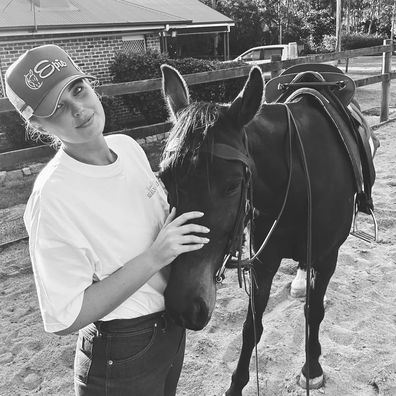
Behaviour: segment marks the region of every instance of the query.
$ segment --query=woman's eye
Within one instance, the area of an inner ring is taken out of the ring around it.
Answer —
[[[80,94],[83,89],[83,86],[76,86],[75,91],[74,89],[74,94],[76,95]]]

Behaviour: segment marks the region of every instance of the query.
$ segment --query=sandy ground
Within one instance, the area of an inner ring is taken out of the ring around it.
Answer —
[[[326,315],[321,327],[322,363],[325,373],[325,385],[321,390],[311,391],[311,395],[350,396],[396,396],[396,188],[396,123],[392,122],[375,131],[382,142],[376,158],[377,179],[373,193],[379,228],[379,242],[371,245],[350,236],[341,249],[337,269],[328,289]],[[72,369],[76,335],[61,337],[44,333],[41,321],[26,240],[0,250],[0,396],[52,395],[73,396]],[[247,295],[238,286],[235,273],[227,272],[227,278],[219,288],[216,309],[208,326],[200,332],[188,332],[186,357],[177,395],[200,396],[220,396],[227,388],[239,355],[242,324],[246,315]],[[289,288],[296,269],[293,261],[284,261],[275,279],[268,308],[263,318],[264,334],[258,346],[259,382],[261,395],[305,395],[304,391],[297,385],[296,380],[304,360],[304,332],[303,301],[289,297]],[[252,358],[250,383],[245,389],[244,396],[256,395],[255,366]]]

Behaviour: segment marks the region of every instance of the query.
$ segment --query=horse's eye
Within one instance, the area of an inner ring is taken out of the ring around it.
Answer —
[[[235,193],[239,190],[240,184],[239,182],[234,182],[227,185],[224,191],[226,195],[231,195]]]

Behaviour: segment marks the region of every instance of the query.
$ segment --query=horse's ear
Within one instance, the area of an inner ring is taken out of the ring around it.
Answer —
[[[189,91],[187,85],[185,81],[179,72],[174,68],[168,65],[161,65],[162,79],[162,91],[165,99],[167,103],[169,109],[173,116],[176,118],[178,112],[189,104]]]
[[[262,103],[264,84],[261,69],[257,67],[253,67],[250,71],[248,79],[243,89],[231,105],[228,112],[238,123],[241,128],[252,120],[260,108]]]

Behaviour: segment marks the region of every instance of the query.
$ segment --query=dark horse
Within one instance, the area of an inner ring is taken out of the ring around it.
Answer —
[[[318,337],[320,323],[324,317],[323,299],[331,277],[335,271],[339,248],[349,235],[354,205],[354,178],[346,151],[343,147],[333,125],[322,109],[308,96],[288,105],[294,115],[295,124],[288,121],[288,110],[284,104],[262,104],[264,86],[260,70],[253,67],[243,90],[230,105],[201,102],[190,103],[187,85],[179,73],[171,67],[163,66],[163,92],[174,120],[161,165],[161,177],[168,191],[168,200],[171,206],[176,206],[178,214],[193,210],[201,210],[206,214],[200,221],[211,230],[209,243],[200,250],[181,255],[173,262],[169,282],[165,294],[166,308],[178,323],[190,329],[200,330],[209,322],[215,305],[216,293],[215,275],[222,263],[234,230],[243,197],[247,168],[251,176],[254,204],[258,214],[254,219],[253,246],[258,249],[280,211],[288,183],[289,192],[282,216],[268,243],[253,264],[257,286],[254,290],[254,306],[257,343],[263,331],[261,320],[269,298],[272,281],[283,258],[291,258],[299,262],[307,262],[307,176],[303,166],[300,136],[308,167],[312,201],[312,262],[314,281],[310,285],[309,356],[302,369],[300,384],[305,385],[308,372],[310,387],[320,387],[323,382],[323,372],[319,360],[321,349]],[[226,396],[240,395],[249,378],[249,363],[254,346],[254,334],[251,301],[243,329],[243,344],[239,360]],[[215,153],[216,147],[221,147],[222,154]],[[293,164],[290,176],[291,160]]]

